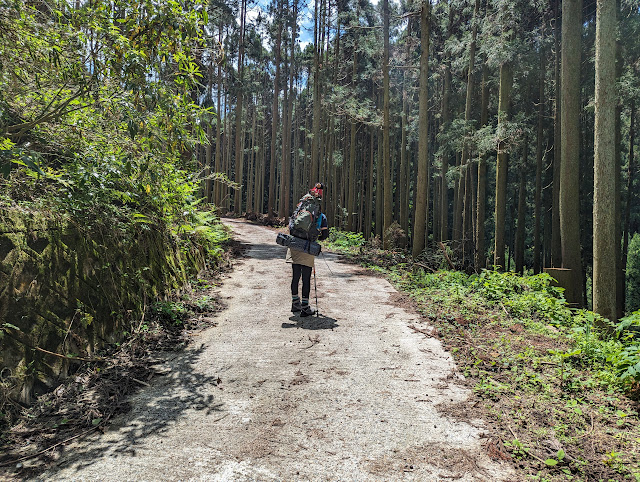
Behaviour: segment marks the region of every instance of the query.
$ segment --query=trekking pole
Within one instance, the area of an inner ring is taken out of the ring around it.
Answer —
[[[315,266],[313,267],[314,281],[315,298],[316,304],[316,314],[317,318],[319,316],[318,303],[317,292],[316,275]]]

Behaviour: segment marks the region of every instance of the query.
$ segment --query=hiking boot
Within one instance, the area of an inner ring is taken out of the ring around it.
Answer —
[[[300,317],[304,317],[311,316],[316,314],[317,310],[313,308],[310,307],[310,305],[305,305],[301,307]]]
[[[292,303],[291,312],[294,313],[300,312],[302,309],[302,307],[300,301],[297,301]]]

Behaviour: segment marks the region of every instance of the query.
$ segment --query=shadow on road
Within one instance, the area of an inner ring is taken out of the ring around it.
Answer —
[[[186,412],[195,410],[207,415],[219,413],[223,416],[226,412],[222,403],[212,394],[213,388],[218,386],[220,382],[217,374],[209,376],[194,370],[204,349],[204,345],[197,349],[183,352],[170,362],[171,369],[168,374],[156,379],[152,384],[135,403],[135,410],[126,415],[120,427],[116,424],[109,426],[109,431],[117,431],[121,434],[115,438],[96,440],[68,449],[70,457],[62,462],[64,466],[72,466],[79,471],[105,457],[109,450],[111,458],[121,454],[129,454],[135,456],[144,439],[155,433],[164,433],[172,429],[178,421],[184,417]],[[53,466],[48,469],[47,478],[54,478],[57,471],[61,466]]]
[[[245,255],[251,258],[262,260],[279,259],[284,261],[286,253],[286,248],[275,243],[275,236],[274,238],[273,244],[259,244],[253,243],[248,246],[249,248]]]
[[[290,323],[283,323],[281,328],[300,328],[310,330],[320,330],[333,329],[339,326],[336,319],[320,314],[319,316],[311,316],[304,318],[294,315],[289,318]]]

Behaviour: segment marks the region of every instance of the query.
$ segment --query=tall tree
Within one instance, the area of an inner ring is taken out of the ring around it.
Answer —
[[[421,6],[420,23],[421,33],[420,79],[419,88],[419,127],[418,150],[418,173],[416,185],[416,194],[414,230],[412,253],[414,257],[418,256],[424,248],[427,234],[428,202],[428,149],[429,140],[428,121],[428,69],[430,38],[430,23],[429,18],[430,10],[428,1],[423,0]]]
[[[384,43],[383,52],[383,178],[384,186],[383,236],[385,247],[388,247],[388,240],[385,236],[392,222],[393,211],[392,173],[391,169],[390,146],[390,90],[389,67],[389,0],[383,0],[383,39]]]
[[[555,22],[554,23],[554,49],[555,53],[554,68],[554,86],[555,90],[554,109],[554,145],[553,168],[552,211],[551,246],[551,263],[553,267],[560,267],[562,263],[561,232],[560,225],[560,177],[562,157],[562,146],[561,137],[562,133],[561,122],[562,98],[561,79],[561,50],[560,37],[561,25],[560,7],[562,0],[555,0],[554,5]]]
[[[495,221],[495,226],[494,265],[504,270],[506,266],[504,232],[505,234],[505,222],[507,191],[508,157],[505,139],[500,139],[498,146],[496,169]],[[510,117],[511,105],[511,92],[513,79],[512,66],[510,61],[504,61],[500,67],[499,99],[498,110],[498,123],[499,125],[508,121]]]
[[[235,110],[236,119],[235,142],[236,182],[238,186],[235,193],[234,210],[236,214],[240,214],[242,210],[244,163],[244,134],[242,126],[243,99],[244,91],[244,43],[246,10],[246,0],[241,0],[240,13],[239,47],[238,56],[238,81],[236,111]]]
[[[580,77],[582,22],[582,0],[562,0],[562,7],[561,115],[561,155],[559,205],[562,257],[562,267],[571,270],[571,282],[564,293],[569,302],[582,305],[582,295],[583,279],[580,240],[579,170],[580,146]]]
[[[275,70],[272,112],[271,146],[270,157],[269,186],[268,211],[267,214],[270,218],[275,213],[276,199],[276,163],[277,151],[276,151],[278,127],[279,123],[279,107],[281,48],[282,30],[281,12],[282,10],[281,2],[285,0],[276,0],[277,3],[275,20],[277,24],[277,32],[274,46],[275,50]]]
[[[615,200],[617,194],[615,189],[616,165],[615,121],[616,109],[616,34],[616,0],[597,0],[596,7],[595,91],[594,167],[593,239],[593,310],[609,320],[616,320],[616,267],[615,250],[611,248],[617,243]]]
[[[485,229],[486,203],[486,173],[487,169],[486,158],[484,154],[480,156],[478,163],[477,186],[476,223],[476,232],[475,264],[477,271],[486,267],[485,242]],[[486,61],[483,62],[482,76],[481,99],[481,118],[480,123],[483,128],[488,123],[488,105],[489,101],[488,80],[488,67]]]
[[[538,107],[536,149],[536,173],[535,184],[534,207],[534,252],[533,269],[535,275],[541,272],[541,233],[542,189],[542,167],[543,163],[544,111],[545,102],[544,95],[545,77],[546,73],[544,48],[540,48],[540,57],[538,91]]]

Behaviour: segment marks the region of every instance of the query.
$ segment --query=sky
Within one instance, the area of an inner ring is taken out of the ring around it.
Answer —
[[[306,4],[300,9],[299,16],[299,23],[300,29],[298,39],[301,49],[304,50],[308,44],[313,43],[313,18],[314,4],[315,0],[306,0]],[[247,23],[253,23],[261,10],[267,16],[267,6],[270,0],[253,0],[248,2],[247,19]],[[377,5],[380,0],[370,0],[373,5]],[[265,37],[264,41],[266,46],[267,47],[266,43],[269,41]]]

